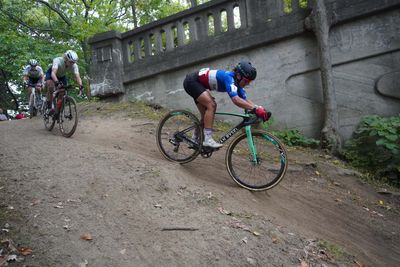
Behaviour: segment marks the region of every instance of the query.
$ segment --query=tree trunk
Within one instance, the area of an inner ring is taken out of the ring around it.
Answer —
[[[313,7],[311,15],[306,19],[306,27],[311,28],[314,32],[316,36],[319,50],[320,66],[324,103],[324,125],[321,134],[321,144],[323,148],[328,148],[332,154],[339,154],[341,149],[341,141],[338,130],[339,128],[337,103],[332,70],[331,56],[329,46],[329,36],[330,24],[328,20],[328,15],[324,0],[313,0]]]
[[[136,5],[135,0],[131,0],[132,9],[132,13],[134,28],[137,28],[138,26],[137,16],[136,9]]]
[[[197,6],[197,0],[190,0],[191,4],[191,6],[192,8],[196,6]]]

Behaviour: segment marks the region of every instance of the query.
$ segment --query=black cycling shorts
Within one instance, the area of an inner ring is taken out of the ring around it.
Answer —
[[[183,83],[184,88],[187,93],[191,96],[192,96],[196,104],[198,103],[197,99],[203,92],[207,90],[200,82],[198,72],[196,72],[187,75]]]
[[[29,87],[30,86],[34,85],[39,82],[40,79],[41,81],[41,78],[37,78],[27,77],[29,78],[28,83]]]

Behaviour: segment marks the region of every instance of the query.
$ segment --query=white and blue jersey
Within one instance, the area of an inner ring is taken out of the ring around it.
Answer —
[[[244,88],[237,86],[235,83],[234,77],[235,73],[230,71],[220,70],[210,70],[209,68],[205,68],[200,70],[198,74],[200,82],[205,88],[216,91],[221,92],[226,92],[231,98],[237,96],[241,98],[246,100],[247,97]]]

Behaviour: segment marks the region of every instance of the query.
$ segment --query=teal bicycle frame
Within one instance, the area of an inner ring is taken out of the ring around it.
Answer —
[[[254,144],[251,132],[251,125],[257,123],[260,119],[253,115],[251,115],[247,113],[243,114],[224,112],[217,112],[214,114],[219,115],[224,115],[231,116],[240,117],[244,120],[238,124],[229,131],[223,136],[220,138],[219,143],[223,144],[224,143],[230,138],[238,131],[243,128],[245,128],[246,135],[247,137],[247,141],[252,157],[252,159],[253,163],[257,163],[257,153],[256,148]]]

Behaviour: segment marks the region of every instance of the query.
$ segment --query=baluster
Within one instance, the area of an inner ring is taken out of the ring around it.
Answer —
[[[183,46],[184,44],[185,35],[183,25],[184,22],[178,22],[177,25],[177,32],[178,46]]]

